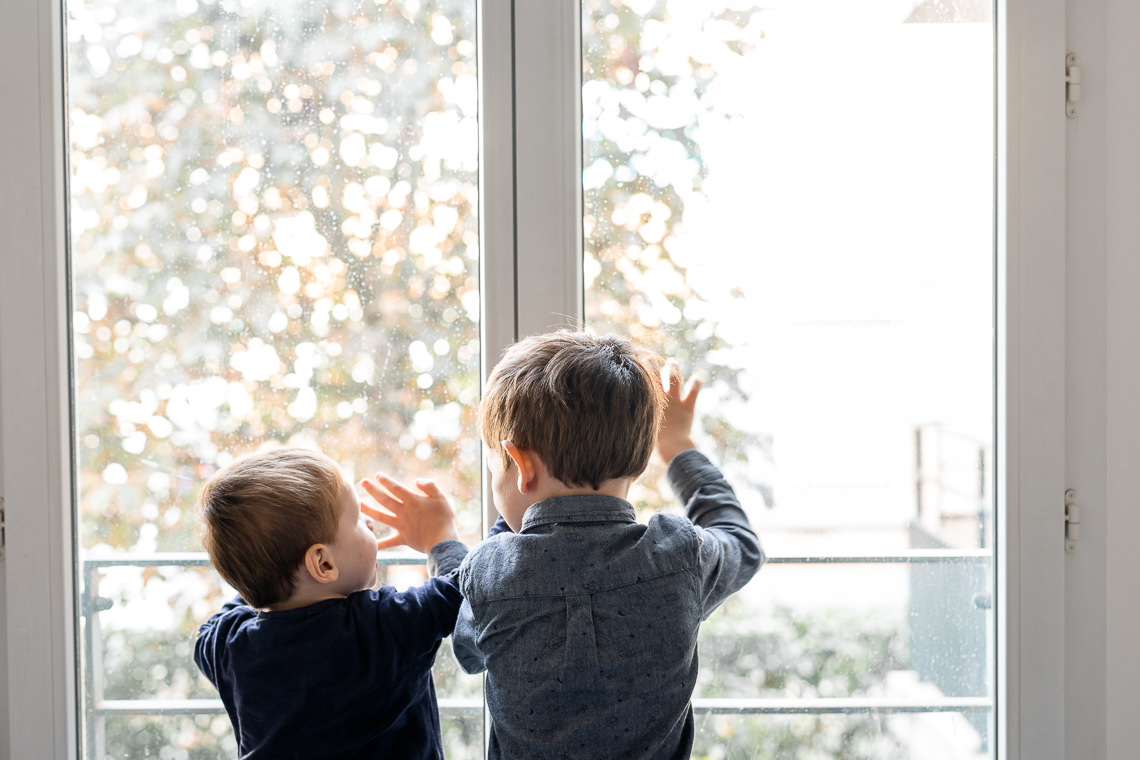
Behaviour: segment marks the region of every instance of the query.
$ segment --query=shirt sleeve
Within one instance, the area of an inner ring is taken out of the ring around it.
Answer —
[[[385,611],[381,618],[397,640],[402,640],[411,650],[426,654],[433,654],[440,641],[452,633],[461,600],[458,583],[458,569],[468,550],[460,541],[448,540],[435,545],[428,551],[428,569],[433,576],[423,584],[390,595],[384,600]]]
[[[487,538],[506,532],[513,532],[501,514],[500,514],[493,525],[488,532]]]
[[[708,459],[694,449],[677,455],[669,464],[668,477],[674,493],[685,506],[688,518],[694,523],[700,541],[699,560],[704,595],[702,617],[706,617],[727,598],[745,585],[759,569],[765,558],[758,539],[733,490],[721,473]]]
[[[452,638],[452,646],[453,652],[458,662],[464,671],[471,674],[485,671],[485,661],[483,653],[478,649],[473,609],[465,597],[459,611],[455,628]],[[500,513],[493,525],[488,531],[487,538],[503,533],[513,533]]]
[[[427,566],[429,574],[433,576],[445,575],[459,568],[469,549],[462,542],[455,540],[447,540],[438,543],[430,548],[427,557]]]
[[[194,662],[210,682],[216,686],[217,661],[220,655],[220,642],[224,642],[226,636],[218,630],[223,626],[223,621],[231,611],[248,606],[239,595],[225,603],[220,611],[214,614],[204,623],[199,628],[194,650]]]
[[[469,600],[472,592],[472,579],[471,575],[474,571],[472,561],[480,553],[478,549],[464,562],[459,571],[460,592],[463,596],[452,640],[452,649],[457,661],[465,672],[473,674],[486,670],[485,657],[478,645],[478,635],[473,609]]]
[[[464,599],[460,608],[452,640],[452,646],[456,659],[464,671],[470,674],[478,673],[485,670],[485,658],[478,646],[473,611],[468,601]]]

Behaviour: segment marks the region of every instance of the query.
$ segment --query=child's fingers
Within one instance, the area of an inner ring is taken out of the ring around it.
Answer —
[[[361,487],[374,499],[383,506],[391,509],[402,504],[401,500],[388,491],[385,487],[370,479],[361,480]]]
[[[701,388],[702,384],[699,378],[695,377],[692,377],[689,382],[688,386],[681,400],[683,404],[690,407],[694,405],[698,394]]]
[[[440,490],[433,480],[427,479],[421,479],[416,481],[416,485],[424,495],[430,498],[438,498],[442,496],[442,494]]]
[[[398,501],[405,502],[418,496],[385,473],[380,472],[376,474],[377,481],[395,497]]]
[[[377,550],[381,550],[403,545],[404,543],[402,536],[398,533],[394,533],[384,538],[377,540]]]
[[[374,520],[391,528],[398,530],[402,522],[399,517],[390,513],[377,510],[368,513]]]
[[[369,517],[388,524],[387,520],[393,520],[397,519],[395,515],[386,510],[378,509],[368,504],[361,502],[359,506],[362,512]]]
[[[662,373],[663,384],[666,394],[671,398],[675,398],[679,396],[682,382],[682,377],[679,365],[674,359],[668,359]]]

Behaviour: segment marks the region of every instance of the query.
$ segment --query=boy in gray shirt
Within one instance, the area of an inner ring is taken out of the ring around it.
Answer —
[[[680,370],[671,361],[663,383],[660,359],[622,339],[562,331],[525,339],[509,349],[491,374],[480,408],[480,432],[488,447],[495,504],[510,530],[493,535],[468,555],[460,570],[461,607],[453,639],[455,655],[467,673],[487,671],[486,696],[491,719],[489,758],[688,758],[693,744],[694,720],[690,701],[697,674],[697,635],[700,622],[755,574],[765,558],[748,520],[720,471],[695,449],[690,434],[699,383],[682,393]],[[660,513],[641,525],[626,497],[632,481],[643,472],[654,449],[667,464],[672,490],[686,507],[687,518]]]

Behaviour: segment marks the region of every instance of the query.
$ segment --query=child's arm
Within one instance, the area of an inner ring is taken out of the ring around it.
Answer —
[[[452,649],[457,661],[465,672],[472,674],[483,672],[486,668],[484,655],[478,646],[473,611],[469,602],[465,598],[461,605],[452,637]],[[514,533],[500,513],[486,535],[488,539],[501,533]],[[461,569],[459,574],[461,584],[466,574],[467,581],[470,582],[471,565]]]
[[[694,379],[683,393],[681,373],[675,362],[669,361],[664,379],[667,404],[655,451],[668,464],[668,477],[674,492],[686,507],[687,515],[697,527],[702,539],[700,561],[705,593],[702,618],[706,616],[730,595],[744,586],[758,570],[765,558],[757,537],[731,488],[717,468],[695,449],[691,436],[695,404],[701,383]]]
[[[447,498],[431,480],[417,480],[413,491],[382,472],[373,478],[363,480],[360,485],[383,509],[361,504],[364,513],[394,529],[395,533],[376,542],[379,550],[403,544],[426,553],[428,570],[432,577],[421,585],[384,597],[383,624],[389,627],[396,640],[404,642],[410,650],[432,658],[440,640],[452,633],[461,600],[458,586],[457,571],[467,553],[467,547],[457,540],[453,511]]]
[[[495,522],[489,530],[487,536],[489,538],[500,533],[507,532],[513,532],[500,513]]]
[[[433,546],[429,552],[428,567],[433,576],[420,585],[394,593],[392,589],[369,592],[381,602],[379,623],[390,631],[394,641],[401,642],[409,652],[434,658],[436,650],[441,640],[453,632],[462,599],[459,589],[457,568],[466,554],[467,548],[459,541],[444,541]]]
[[[702,617],[706,617],[722,602],[745,585],[759,569],[765,558],[758,539],[739,503],[735,494],[718,469],[697,450],[688,450],[675,457],[668,467],[669,481],[674,492],[685,506],[687,514],[701,536],[700,563],[705,594]]]
[[[198,635],[195,642],[193,658],[197,666],[210,682],[217,686],[217,661],[220,654],[219,648],[226,638],[225,632],[218,629],[223,627],[227,630],[242,619],[242,615],[237,617],[228,615],[232,611],[242,609],[248,610],[249,617],[257,613],[248,606],[239,595],[235,598],[225,603],[220,611],[213,615],[199,627]]]
[[[395,530],[393,534],[377,542],[377,549],[386,549],[403,544],[425,553],[440,542],[457,540],[453,510],[447,498],[431,480],[419,480],[415,483],[418,493],[407,488],[384,473],[377,473],[374,479],[364,479],[360,485],[383,509],[360,503],[363,513]]]
[[[452,638],[452,648],[457,661],[465,672],[472,674],[484,671],[486,667],[484,656],[478,646],[473,614],[470,604],[465,598],[461,605],[454,631]]]

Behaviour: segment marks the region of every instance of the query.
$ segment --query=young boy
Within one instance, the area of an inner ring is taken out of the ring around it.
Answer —
[[[452,642],[457,659],[467,672],[487,671],[486,696],[491,719],[489,758],[688,758],[693,746],[694,724],[690,701],[697,673],[696,641],[699,623],[754,575],[764,558],[757,539],[731,488],[714,465],[694,449],[690,434],[698,384],[682,395],[680,371],[671,362],[664,389],[658,360],[621,339],[564,331],[525,339],[509,349],[491,374],[480,409],[481,434],[488,448],[495,504],[510,530],[495,534],[475,549],[459,569],[464,599]],[[643,472],[654,448],[667,464],[670,483],[689,516],[655,515],[646,526],[638,523],[626,495],[633,480]]]
[[[460,602],[454,571],[468,551],[457,539],[451,507],[431,481],[418,481],[419,494],[380,474],[361,485],[385,510],[362,505],[335,463],[319,453],[299,448],[275,448],[239,459],[210,478],[199,497],[205,525],[204,542],[215,569],[241,594],[199,628],[194,661],[219,691],[238,740],[240,757],[251,760],[314,759],[442,758],[441,735],[431,667],[441,640],[452,632]],[[377,578],[376,551],[402,543],[428,553],[429,581],[402,593],[388,587],[370,591]],[[379,542],[362,512],[398,531]]]

